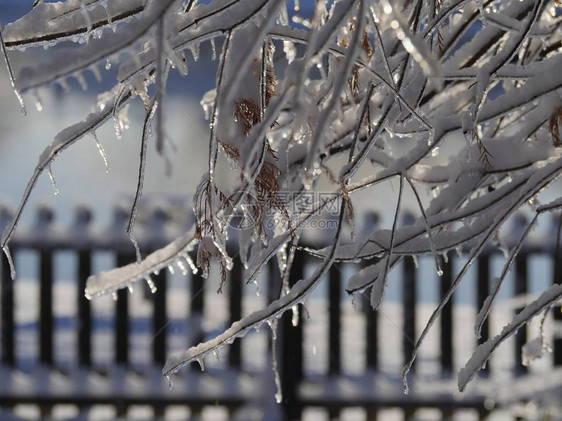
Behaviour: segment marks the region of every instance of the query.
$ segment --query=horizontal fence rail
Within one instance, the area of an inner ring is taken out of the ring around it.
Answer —
[[[23,403],[37,404],[45,415],[57,404],[73,404],[84,410],[96,404],[112,404],[119,415],[125,415],[130,406],[141,404],[152,406],[161,416],[169,405],[188,405],[193,415],[201,414],[204,408],[217,404],[224,407],[229,415],[244,418],[245,407],[256,404],[256,396],[263,396],[262,402],[271,402],[275,389],[270,368],[248,369],[257,350],[244,348],[244,339],[235,341],[226,351],[227,357],[205,373],[192,366],[179,376],[171,391],[159,372],[170,352],[171,344],[177,337],[172,324],[178,318],[171,313],[169,300],[173,278],[172,270],[163,270],[152,278],[157,288],[152,295],[145,287],[140,292],[151,304],[149,339],[142,345],[150,348],[149,364],[141,367],[133,361],[132,297],[125,288],[116,293],[112,321],[112,362],[101,366],[94,361],[94,344],[98,329],[92,305],[83,295],[86,279],[92,273],[95,253],[105,252],[113,255],[115,266],[135,262],[134,248],[123,232],[129,215],[125,208],[116,208],[110,227],[100,229],[93,224],[91,212],[85,207],[78,208],[71,226],[61,227],[55,223],[53,211],[43,206],[37,210],[36,222],[30,227],[19,228],[10,244],[15,261],[23,253],[31,251],[37,258],[38,289],[37,360],[29,367],[23,367],[18,352],[15,285],[21,280],[11,280],[7,259],[2,255],[1,276],[1,370],[6,381],[0,388],[0,406],[9,407]],[[472,409],[483,419],[492,408],[484,395],[468,392],[460,397],[453,393],[417,393],[415,385],[422,369],[418,360],[409,377],[414,386],[411,395],[403,395],[398,373],[391,377],[380,359],[384,344],[392,336],[399,338],[395,352],[400,355],[400,364],[408,361],[425,319],[420,318],[420,289],[423,285],[416,261],[407,256],[396,271],[402,284],[400,321],[390,333],[381,326],[389,315],[371,310],[367,293],[354,298],[354,320],[361,331],[364,370],[351,376],[346,370],[346,307],[351,300],[342,292],[346,281],[346,267],[334,264],[326,278],[326,342],[315,346],[326,348],[326,370],[318,374],[307,367],[307,329],[311,324],[305,307],[283,314],[275,342],[270,337],[262,348],[270,360],[269,348],[276,347],[283,400],[282,405],[262,404],[262,412],[277,411],[287,420],[301,419],[310,408],[323,407],[329,419],[338,418],[346,408],[360,407],[369,421],[388,408],[398,408],[410,419],[420,407],[439,409],[446,420],[458,409]],[[54,292],[57,255],[61,250],[75,255],[75,311],[76,357],[74,363],[60,366],[56,354],[57,322]],[[207,293],[213,286],[199,275],[188,274],[189,300],[181,326],[186,327],[187,343],[193,345],[214,335],[206,326],[205,316],[218,309]],[[529,291],[529,258],[543,255],[552,263],[552,282],[562,281],[562,262],[559,248],[548,238],[525,245],[514,262],[513,296],[526,297]],[[453,379],[460,363],[453,344],[460,335],[473,334],[455,325],[458,305],[453,299],[444,308],[438,323],[438,379]],[[171,223],[169,213],[157,208],[141,218],[136,231],[142,253],[149,253],[169,243],[185,226]],[[236,259],[225,289],[226,317],[223,328],[240,319],[248,303],[242,264]],[[474,314],[481,308],[491,288],[491,259],[498,254],[497,249],[488,248],[476,263]],[[262,282],[264,306],[280,295],[281,285],[277,263],[272,261]],[[437,281],[438,294],[445,295],[455,276],[455,263],[463,259],[453,252],[440,257],[443,274]],[[514,377],[525,376],[528,370],[521,358],[521,348],[528,340],[527,327],[519,329],[512,344]],[[306,275],[306,268],[319,261],[297,250],[290,278],[291,285]],[[562,366],[562,334],[546,339],[552,346],[552,366]],[[494,376],[494,360],[478,373],[484,381]],[[484,325],[477,345],[492,336],[489,318]],[[10,219],[10,210],[0,207],[0,225]],[[552,310],[554,321],[560,324],[561,312],[559,305]],[[524,225],[523,216],[515,221],[514,233]],[[91,377],[96,377],[103,386],[93,387]],[[140,377],[132,386],[128,383],[130,375]],[[356,386],[341,387],[345,379]],[[54,387],[55,379],[64,386]],[[523,301],[513,311],[520,311]],[[361,265],[350,265],[354,271]]]

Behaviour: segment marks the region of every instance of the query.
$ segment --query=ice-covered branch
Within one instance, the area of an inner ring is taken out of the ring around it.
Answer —
[[[460,371],[458,377],[458,386],[460,391],[463,391],[469,382],[473,379],[476,374],[485,364],[490,357],[492,352],[505,340],[517,332],[517,330],[526,324],[534,317],[550,307],[562,298],[562,285],[551,285],[549,289],[542,293],[540,297],[526,306],[521,312],[516,315],[510,323],[503,328],[500,334],[490,339],[482,344],[476,349],[467,363]]]

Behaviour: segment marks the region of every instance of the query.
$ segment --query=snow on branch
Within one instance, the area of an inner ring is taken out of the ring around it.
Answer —
[[[505,340],[517,332],[517,330],[526,324],[534,317],[550,307],[562,298],[562,285],[552,285],[549,289],[542,293],[540,297],[526,306],[522,311],[515,316],[511,322],[502,329],[501,333],[485,342],[478,347],[464,367],[459,373],[458,380],[458,387],[462,392],[470,381],[475,375],[485,364],[490,357],[492,352]]]
[[[169,375],[191,361],[199,361],[264,322],[276,326],[275,319],[304,301],[335,261],[370,262],[347,281],[347,292],[354,294],[370,290],[373,307],[380,306],[391,271],[406,256],[432,255],[440,275],[439,256],[455,250],[470,250],[470,256],[418,339],[413,358],[444,306],[485,247],[495,246],[494,239],[514,213],[547,191],[561,174],[562,74],[562,21],[556,0],[511,0],[481,3],[467,0],[425,1],[318,0],[311,11],[296,10],[293,0],[125,0],[68,0],[64,2],[35,1],[28,14],[1,29],[2,50],[17,99],[56,83],[66,88],[68,78],[75,77],[86,90],[84,72],[90,71],[100,79],[105,68],[118,67],[116,86],[99,97],[86,119],[61,130],[41,155],[13,219],[4,232],[0,245],[9,258],[9,242],[36,182],[61,152],[111,119],[118,138],[127,125],[127,104],[139,98],[146,112],[136,154],[140,150],[137,188],[127,230],[135,244],[133,227],[141,199],[148,149],[153,144],[163,158],[168,152],[162,105],[169,75],[175,71],[188,79],[188,64],[198,66],[201,44],[208,43],[217,68],[214,88],[200,100],[209,121],[208,165],[193,196],[194,229],[147,257],[137,248],[137,263],[89,277],[85,293],[89,298],[116,291],[144,278],[155,289],[150,275],[174,264],[207,277],[212,264],[220,268],[221,288],[236,257],[246,266],[246,282],[251,282],[272,259],[276,259],[285,284],[280,297],[265,307],[239,321],[214,338],[168,360],[163,373]],[[518,316],[503,333],[475,354],[460,376],[461,390],[494,349],[521,324],[554,302],[561,295],[554,287]],[[477,320],[476,333],[489,313],[501,283],[541,214],[560,210],[560,199],[545,205],[532,205],[536,216],[515,244]],[[356,192],[367,190],[394,215],[391,227],[377,227],[362,233],[356,220],[366,205],[356,200]],[[310,278],[288,282],[295,251],[323,259],[319,269]],[[338,226],[329,244],[303,244],[318,218],[331,218]],[[10,56],[38,47],[51,49],[48,56],[13,70]],[[409,191],[416,197],[411,210],[418,215],[408,227],[398,222]],[[379,199],[378,188],[399,179],[395,197]],[[314,198],[306,209],[298,207],[310,194]],[[156,121],[155,142],[151,142],[151,121]],[[216,174],[230,171],[229,184]]]

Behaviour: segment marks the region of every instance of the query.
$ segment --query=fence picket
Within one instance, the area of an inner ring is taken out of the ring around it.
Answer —
[[[403,315],[403,330],[402,343],[404,363],[408,362],[412,354],[417,336],[416,335],[416,305],[417,301],[416,286],[416,270],[414,262],[410,256],[403,259],[403,303],[402,307]],[[416,365],[415,361],[411,368],[412,373],[414,373]]]
[[[452,374],[453,370],[453,322],[452,318],[453,310],[453,300],[452,296],[448,303],[443,308],[440,318],[440,326],[441,330],[440,335],[440,343],[441,355],[440,357],[441,367],[444,374]],[[442,261],[441,265],[443,273],[440,279],[441,298],[443,297],[449,289],[452,283],[453,271],[453,256],[449,256],[448,261]]]
[[[1,314],[2,318],[1,322],[2,364],[8,367],[14,367],[15,363],[14,332],[15,334],[14,313],[14,293],[13,286],[14,282],[10,275],[10,270],[8,260],[2,252],[1,263],[2,263],[1,274]]]
[[[129,332],[128,295],[129,293],[127,288],[117,291],[117,300],[115,304],[115,363],[123,365],[128,365],[129,361]],[[116,263],[117,266],[122,266],[130,263],[134,260],[134,256],[123,254],[117,254]]]
[[[152,329],[153,334],[152,339],[152,347],[153,361],[161,366],[165,363],[167,356],[167,299],[167,272],[163,270],[156,274],[152,275],[153,281],[156,287],[156,291],[152,294],[153,298]]]
[[[38,251],[40,264],[39,359],[42,364],[54,367],[53,345],[55,328],[53,315],[54,257],[58,249],[75,249],[77,256],[77,274],[79,291],[77,298],[78,335],[77,348],[79,365],[86,368],[92,365],[92,341],[93,329],[90,303],[82,294],[86,280],[91,271],[93,253],[98,250],[110,250],[116,254],[116,265],[125,265],[135,260],[130,242],[121,233],[127,214],[118,208],[108,235],[95,235],[99,230],[90,229],[91,214],[84,207],[78,210],[76,221],[71,230],[63,231],[54,227],[52,211],[45,207],[41,207],[33,230],[39,233],[36,239],[28,234],[14,238],[12,249],[15,257],[22,248]],[[280,321],[277,346],[281,380],[284,399],[281,408],[288,420],[299,419],[306,405],[325,405],[331,418],[339,417],[343,408],[351,406],[363,406],[368,420],[375,420],[381,408],[392,406],[401,408],[407,418],[413,417],[420,405],[441,409],[444,418],[451,418],[458,407],[470,407],[478,409],[482,418],[488,414],[481,401],[439,401],[438,397],[429,404],[407,399],[389,402],[381,400],[375,393],[372,398],[312,399],[301,393],[310,379],[303,383],[303,315],[307,313],[299,306],[298,326],[293,326],[291,312],[287,312]],[[323,379],[331,387],[340,383],[330,383],[334,379],[346,378],[342,368],[342,277],[339,267],[333,266],[329,272],[328,291],[328,376]],[[9,276],[9,267],[6,258],[2,256],[1,312],[2,316],[1,347],[2,366],[14,368],[16,361],[15,348],[14,285]],[[154,335],[152,343],[152,362],[161,366],[167,358],[166,297],[171,275],[164,269],[152,278],[157,288],[155,294],[149,296],[153,301],[152,326]],[[403,289],[402,304],[404,337],[402,341],[403,359],[408,359],[413,347],[411,341],[416,339],[416,307],[419,303],[416,291],[416,270],[414,262],[410,257],[405,257],[402,268]],[[129,336],[130,332],[129,300],[127,288],[118,291],[115,306],[115,360],[118,365],[127,366],[130,362]],[[369,292],[359,297],[365,319],[366,357],[366,376],[371,376],[379,370],[379,339],[384,340],[384,332],[378,332],[378,313],[373,311],[369,303]],[[206,339],[202,324],[205,310],[205,280],[198,274],[191,277],[190,345]],[[453,342],[453,318],[454,306],[451,300],[444,308],[440,320],[440,363],[444,374],[452,374],[454,365]],[[163,211],[153,216],[148,228],[139,228],[141,249],[147,253],[170,241],[166,236],[168,216]],[[229,324],[242,317],[243,265],[236,259],[228,284]],[[489,292],[490,250],[486,250],[477,263],[476,303],[480,309]],[[528,293],[527,262],[530,250],[522,250],[515,262],[515,295]],[[280,278],[276,260],[270,261],[267,292],[269,301],[279,297]],[[290,277],[291,284],[302,278],[308,257],[304,251],[297,251]],[[241,342],[237,340],[229,348],[228,366],[235,372],[242,370]],[[449,288],[453,278],[453,263],[451,255],[448,262],[442,264],[444,273],[439,282],[442,296]],[[561,253],[548,248],[545,252],[554,257],[553,282],[562,282],[562,264]],[[109,399],[118,410],[118,415],[124,415],[135,399],[125,396],[116,396]],[[178,401],[176,395],[167,400],[152,399],[151,404],[159,416],[163,416],[167,404]],[[201,416],[203,408],[209,404],[204,398],[198,397],[191,400],[187,397],[193,414]],[[516,362],[520,374],[524,368],[521,363],[520,348],[527,338],[521,333],[516,336]],[[562,338],[554,338],[554,363],[562,366]],[[50,397],[39,405],[43,414],[48,414],[51,406],[57,403],[56,398]],[[489,320],[482,327],[480,344],[489,337]],[[224,403],[232,415],[243,399],[234,403]],[[5,398],[0,395],[0,402],[17,402],[17,397]],[[562,320],[559,308],[554,311],[554,319]],[[115,372],[126,373],[127,367],[122,367]],[[375,259],[361,264],[375,264]],[[489,374],[488,366],[481,373]]]
[[[78,254],[78,289],[77,293],[78,311],[78,357],[79,365],[88,367],[91,366],[91,308],[90,301],[84,295],[86,285],[86,281],[91,272],[91,251],[87,250],[80,250]]]
[[[280,320],[280,331],[278,334],[282,340],[279,361],[283,400],[282,404],[284,413],[287,420],[293,420],[300,419],[302,410],[300,401],[298,388],[303,376],[303,351],[302,347],[303,337],[303,323],[304,321],[302,308],[299,308],[298,322],[296,326],[293,326],[292,319],[292,312],[286,312]],[[302,252],[298,251],[295,254],[290,275],[290,287],[302,278],[305,261]]]
[[[528,291],[527,281],[528,263],[527,259],[528,257],[527,253],[521,251],[515,259],[515,273],[514,296],[525,295]],[[527,370],[527,367],[523,365],[521,350],[522,346],[527,342],[527,326],[525,325],[519,329],[515,335],[515,347],[514,351],[515,355],[515,364],[514,369],[518,375],[524,374]],[[515,309],[515,314],[519,313],[524,308],[522,307]]]
[[[476,302],[476,315],[483,306],[485,301],[489,294],[489,273],[490,255],[481,255],[478,260],[477,265],[477,269]],[[490,318],[488,317],[481,326],[481,336],[477,341],[479,345],[485,342],[489,339],[489,334]],[[485,377],[489,376],[490,370],[490,360],[486,365],[479,373],[480,376]]]
[[[242,291],[243,267],[239,258],[234,259],[234,265],[230,275],[229,286],[230,290],[229,295],[229,302],[230,316],[229,325],[239,320],[242,316]],[[230,367],[234,369],[241,369],[241,344],[239,340],[233,342],[229,348],[228,361]]]

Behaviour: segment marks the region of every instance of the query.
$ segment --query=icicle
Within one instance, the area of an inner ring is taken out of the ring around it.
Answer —
[[[2,35],[2,30],[0,27],[0,45],[2,52],[7,68],[9,75],[10,83],[13,90],[16,96],[21,108],[21,114],[25,116],[27,114],[25,105],[23,97],[17,88],[15,84],[15,80],[7,54],[4,43]]]
[[[309,320],[311,319],[310,314],[304,302],[305,301],[301,301],[300,304],[307,320]]]
[[[312,346],[312,355],[315,356],[317,355],[317,346],[315,342]]]
[[[258,280],[254,280],[253,282],[256,288],[256,296],[261,296],[261,290],[257,281]]]
[[[210,41],[212,50],[212,55],[211,57],[214,62],[216,59],[216,52],[215,39],[213,38],[212,37]]]
[[[102,0],[101,5],[105,10],[107,17],[107,23],[110,24],[112,23],[112,19],[107,7],[107,1],[103,1]]]
[[[132,283],[128,283],[130,284],[127,284],[127,287],[130,294],[132,295],[134,291]]]
[[[70,92],[70,88],[65,78],[63,78],[57,81],[63,90],[64,93],[67,94]]]
[[[282,391],[277,359],[276,338],[276,334],[273,335],[271,346],[272,348],[272,371],[273,371],[276,388],[276,392],[275,397],[277,403],[282,403]],[[277,320],[274,320],[272,325],[272,332],[276,333],[275,332],[277,327]]]
[[[299,0],[294,0],[294,11],[299,11],[300,9],[300,7]]]
[[[276,24],[284,26],[286,26],[289,24],[288,17],[288,13],[287,6],[286,2],[283,2],[278,17],[277,15]]]
[[[117,139],[121,139],[123,131],[128,129],[129,127],[129,123],[127,115],[128,109],[128,105],[127,105],[116,115],[114,115],[114,128]]]
[[[192,272],[194,275],[197,274],[198,270],[197,266],[195,264],[189,255],[186,253],[187,254],[182,254],[181,257],[183,257],[186,261],[190,267]]]
[[[436,198],[438,197],[440,192],[440,187],[438,186],[436,186],[432,188],[432,195],[435,199]]]
[[[431,156],[433,157],[437,157],[439,154],[439,148],[440,147],[436,146],[431,150]]]
[[[43,107],[41,99],[39,96],[38,92],[35,89],[34,94],[36,98],[36,101],[35,106],[38,112],[41,112],[43,109]]]
[[[283,51],[287,59],[289,65],[296,57],[296,48],[293,42],[289,41],[283,41]]]
[[[106,173],[110,173],[110,168],[105,150],[100,142],[97,137],[96,133],[94,132],[91,133],[97,146],[99,152],[103,160],[106,169]]]
[[[49,164],[49,176],[54,190],[54,194],[57,195],[61,192],[59,190],[57,187],[56,181],[54,175],[53,175],[51,166]]]
[[[459,245],[458,247],[455,247],[455,251],[457,255],[457,256],[459,259],[462,258],[463,254],[462,256],[462,249]]]
[[[168,385],[170,392],[173,388],[173,379],[171,374],[167,374],[169,375],[166,375],[167,381],[168,379]]]
[[[417,255],[413,255],[411,256],[415,267],[417,269],[419,268],[419,264],[418,260]]]
[[[84,0],[81,0],[80,3],[82,13],[86,22],[88,32],[92,30],[92,22],[88,11],[84,2]]]
[[[106,70],[110,70],[112,66],[112,64],[110,60],[109,59],[106,61],[105,68]]]
[[[500,244],[498,247],[499,249],[502,253],[503,257],[507,260],[509,256],[509,250],[504,246]]]
[[[117,139],[121,139],[122,137],[122,132],[121,125],[117,116],[114,119],[114,129]]]
[[[209,120],[210,116],[210,109],[209,105],[205,104],[203,104],[203,108],[205,117],[205,120]]]
[[[174,275],[174,270],[172,265],[168,265],[168,269],[171,274]]]
[[[190,50],[194,60],[195,61],[197,62],[199,58],[199,45],[193,45],[189,47]]]
[[[218,349],[213,349],[213,354],[218,362],[220,362],[220,357]]]
[[[75,73],[74,76],[78,82],[80,86],[83,91],[87,91],[88,90],[88,86],[85,79],[82,74],[83,73]]]
[[[299,320],[299,313],[298,306],[296,305],[292,307],[292,324],[294,327],[298,326]]]
[[[203,358],[197,358],[196,360],[197,362],[200,366],[202,372],[206,371],[205,370],[205,367]]]
[[[184,52],[183,51],[178,54],[175,54],[177,60],[176,65],[179,71],[182,76],[187,76],[189,71],[188,68],[187,64],[187,60]]]
[[[449,261],[447,252],[443,252],[442,255],[442,257],[445,263],[449,263],[447,262]]]
[[[10,276],[12,280],[15,280],[16,276],[16,272],[14,263],[8,246],[6,244],[2,249],[5,255],[9,265],[10,271]]]
[[[156,287],[154,282],[150,276],[146,276],[145,279],[148,285],[151,292],[151,293],[155,293],[157,291],[157,287]]]
[[[137,240],[132,230],[130,231],[129,232],[129,238],[133,245],[135,250],[136,258],[137,263],[140,264],[142,261],[142,257],[139,245]]]
[[[277,336],[277,320],[273,319],[272,320],[268,320],[267,323],[270,328],[272,332],[272,339],[275,340],[276,340]]]
[[[182,261],[178,260],[176,263],[177,265],[180,269],[183,276],[186,276],[188,273],[186,266],[184,265]]]
[[[116,301],[117,301],[118,297],[117,292],[113,292],[112,295],[113,300]]]
[[[99,83],[102,81],[102,77],[100,72],[97,66],[96,65],[92,65],[94,66],[89,67],[90,70],[94,76],[97,82]]]

